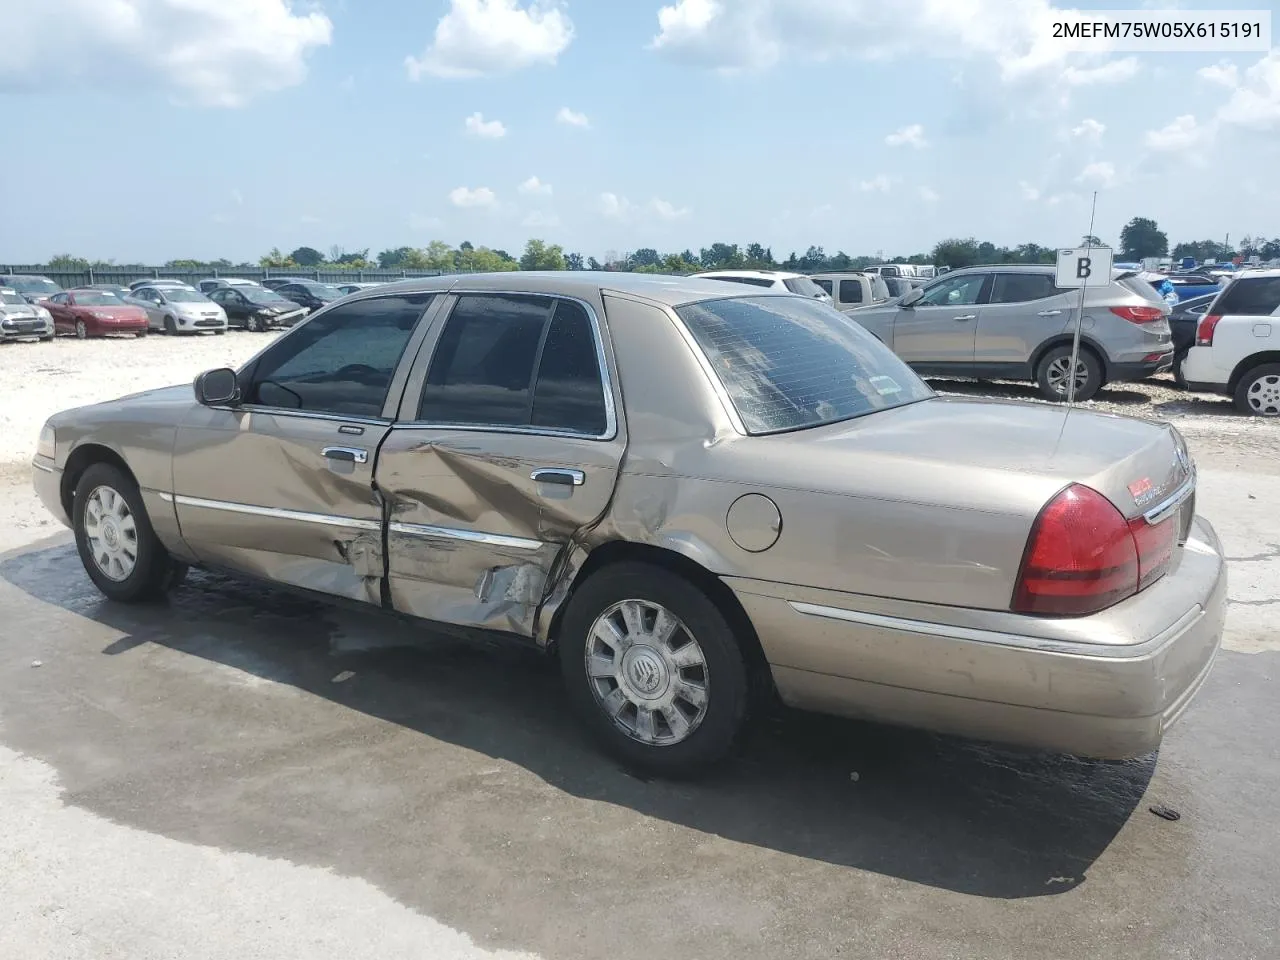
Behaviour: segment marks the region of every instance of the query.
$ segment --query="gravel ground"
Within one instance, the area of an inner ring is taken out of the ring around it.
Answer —
[[[39,528],[54,525],[30,493],[29,465],[42,423],[56,411],[168,385],[192,381],[201,371],[220,366],[239,366],[280,334],[252,334],[234,330],[223,336],[126,338],[88,341],[60,338],[50,343],[20,343],[0,345],[0,518],[0,551],[26,541]],[[1268,473],[1280,471],[1280,422],[1238,415],[1226,397],[1185,393],[1164,376],[1109,387],[1080,407],[1101,412],[1172,421],[1186,435],[1196,457],[1221,469],[1239,468]],[[988,396],[1041,402],[1033,385],[1019,383],[934,380],[932,385],[942,393],[965,396]]]

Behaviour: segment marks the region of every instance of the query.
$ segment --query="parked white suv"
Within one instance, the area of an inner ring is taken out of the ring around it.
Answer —
[[[808,277],[801,274],[782,271],[764,270],[721,270],[698,273],[693,275],[695,277],[784,290],[797,295],[811,297],[827,303],[832,303],[831,296]]]
[[[1182,364],[1182,374],[1189,390],[1231,395],[1238,410],[1251,415],[1280,416],[1280,269],[1246,272],[1232,279],[1214,301],[1198,324],[1195,341]]]

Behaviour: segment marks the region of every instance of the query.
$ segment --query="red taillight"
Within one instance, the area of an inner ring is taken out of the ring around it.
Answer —
[[[1118,306],[1111,308],[1111,312],[1131,322],[1140,324],[1157,321],[1164,316],[1164,312],[1160,307],[1144,306]]]
[[[1204,315],[1197,325],[1196,340],[1196,346],[1212,346],[1215,331],[1217,326],[1221,319],[1221,315]]]
[[[1175,523],[1168,519],[1152,526],[1143,517],[1130,522],[1102,494],[1076,483],[1061,492],[1042,510],[1033,527],[1014,591],[1012,609],[1019,614],[1081,616],[1105,609],[1146,587],[1165,573],[1172,558],[1176,534]]]

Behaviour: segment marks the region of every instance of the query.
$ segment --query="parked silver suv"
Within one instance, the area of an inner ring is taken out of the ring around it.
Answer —
[[[915,369],[925,375],[1034,381],[1048,400],[1065,400],[1068,392],[1070,357],[1079,291],[1056,288],[1053,265],[995,265],[954,270],[894,302],[849,311],[848,315],[880,338]],[[1152,287],[1132,271],[1115,271],[1112,282],[1086,291],[1080,353],[1076,368],[1075,399],[1088,400],[1108,381],[1139,380],[1171,367],[1173,347],[1168,318],[1170,310]]]

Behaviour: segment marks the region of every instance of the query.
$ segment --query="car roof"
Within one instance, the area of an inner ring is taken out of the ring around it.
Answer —
[[[1233,275],[1236,278],[1273,278],[1280,277],[1280,268],[1266,268],[1241,271]]]
[[[806,275],[793,272],[773,270],[729,269],[728,270],[702,271],[691,276],[698,277],[747,277],[761,279],[779,280],[799,278]]]
[[[705,300],[739,299],[764,296],[795,296],[787,292],[761,287],[740,289],[714,280],[688,276],[601,271],[519,271],[438,276],[430,278],[407,278],[385,288],[373,288],[351,297],[378,297],[410,292],[518,292],[585,299],[611,293],[633,296],[665,306],[674,307]]]

